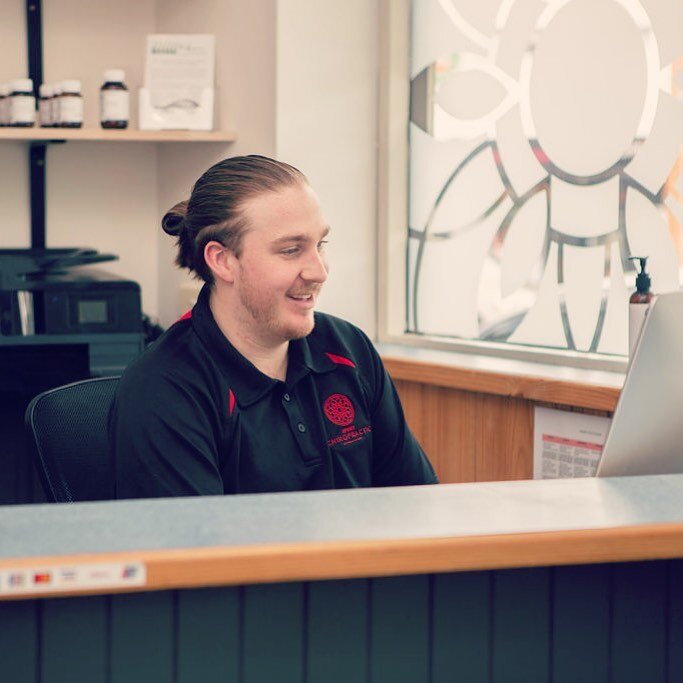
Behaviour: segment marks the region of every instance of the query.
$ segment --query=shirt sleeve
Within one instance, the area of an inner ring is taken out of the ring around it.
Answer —
[[[393,383],[371,342],[366,340],[370,346],[373,368],[371,380],[374,385],[372,392],[374,399],[371,409],[372,413],[373,445],[373,486],[393,486],[431,484],[438,484],[438,479],[429,460],[407,425],[399,398]]]
[[[207,394],[185,384],[182,379],[169,376],[147,378],[139,375],[122,378],[109,419],[109,432],[114,466],[117,498],[143,498],[223,494],[224,488],[220,474],[218,457],[222,432],[216,409]]]

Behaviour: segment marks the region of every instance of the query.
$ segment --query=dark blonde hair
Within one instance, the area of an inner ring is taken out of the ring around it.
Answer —
[[[275,192],[290,186],[307,184],[307,179],[299,170],[288,164],[260,155],[250,155],[228,158],[209,168],[194,184],[190,198],[175,205],[162,218],[162,228],[168,234],[176,237],[178,249],[176,260],[177,265],[187,269],[206,282],[213,282],[213,276],[204,259],[204,248],[209,241],[217,240],[239,257],[243,235],[248,225],[241,211],[245,201],[262,193]]]

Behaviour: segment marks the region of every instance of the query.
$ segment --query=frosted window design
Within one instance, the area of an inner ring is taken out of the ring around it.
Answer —
[[[628,353],[627,301],[636,275],[629,256],[648,256],[655,293],[679,289],[683,248],[683,4],[680,0],[413,0],[412,25],[407,329],[413,333],[551,347],[607,354]]]

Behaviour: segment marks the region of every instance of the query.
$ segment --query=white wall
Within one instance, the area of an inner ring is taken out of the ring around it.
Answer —
[[[332,230],[328,250],[332,270],[320,301],[321,309],[352,321],[373,337],[376,332],[376,238],[378,18],[377,0],[279,0],[277,16],[277,72],[276,149],[278,158],[293,164],[305,173],[319,196]]]
[[[195,0],[189,4],[186,0],[157,0],[157,33],[213,33],[216,37],[216,82],[218,106],[216,127],[235,130],[239,139],[232,145],[201,144],[160,146],[158,161],[159,206],[155,226],[160,257],[158,273],[159,285],[159,311],[162,324],[167,325],[177,319],[179,313],[178,290],[181,284],[191,279],[174,266],[175,250],[173,240],[158,227],[162,215],[178,201],[188,198],[193,182],[213,163],[233,155],[256,153],[272,156],[275,152],[275,0],[253,0],[249,2],[238,0]]]

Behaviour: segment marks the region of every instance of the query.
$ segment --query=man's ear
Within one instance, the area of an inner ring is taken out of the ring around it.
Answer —
[[[204,248],[204,258],[215,279],[218,279],[228,283],[233,283],[237,266],[237,259],[232,251],[218,241],[212,240],[207,243]]]

